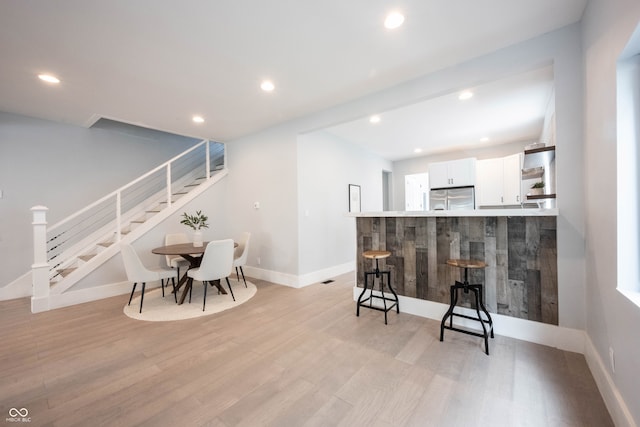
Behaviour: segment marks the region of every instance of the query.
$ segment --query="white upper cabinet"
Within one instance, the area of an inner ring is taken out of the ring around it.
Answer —
[[[522,154],[514,154],[503,159],[504,161],[503,169],[504,173],[503,186],[503,204],[508,205],[518,205],[522,203],[521,192],[521,187]]]
[[[477,161],[476,197],[478,206],[490,206],[517,205],[521,204],[521,154],[516,154],[502,158],[482,160]]]
[[[475,185],[476,173],[476,158],[467,158],[453,161],[431,163],[429,166],[429,176],[430,188],[445,188],[465,186],[471,186]]]
[[[503,165],[504,163],[502,158],[495,159],[477,160],[476,201],[477,206],[493,206],[502,205],[503,195]]]

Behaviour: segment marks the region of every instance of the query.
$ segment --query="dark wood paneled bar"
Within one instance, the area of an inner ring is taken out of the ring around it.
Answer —
[[[490,312],[558,326],[557,234],[557,213],[555,209],[502,210],[404,212],[391,212],[355,214],[357,226],[357,285],[362,288],[364,280],[363,271],[373,269],[369,260],[363,259],[362,252],[369,250],[388,250],[393,255],[380,261],[381,269],[390,269],[393,286],[398,295],[449,304],[449,289],[455,280],[461,280],[462,270],[445,264],[447,259],[468,258],[486,261],[486,269],[476,269],[469,272],[469,282],[485,284],[485,304]],[[459,304],[470,308],[470,299],[465,298]]]

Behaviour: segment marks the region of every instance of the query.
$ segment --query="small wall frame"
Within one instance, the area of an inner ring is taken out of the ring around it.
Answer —
[[[359,185],[349,184],[348,188],[349,204],[349,212],[361,212],[361,189]]]

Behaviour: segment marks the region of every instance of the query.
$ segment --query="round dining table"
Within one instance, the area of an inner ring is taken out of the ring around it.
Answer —
[[[193,243],[182,243],[163,246],[152,249],[152,253],[160,255],[178,255],[190,262],[189,269],[199,267],[208,242],[203,242],[203,246],[194,246]],[[178,301],[178,305],[183,304],[184,300],[192,285],[192,281],[188,279],[187,275],[188,269],[180,279],[176,288],[176,293],[186,282],[186,284],[179,300]],[[220,284],[219,281],[215,281],[214,284],[222,294],[228,294]],[[238,244],[234,242],[234,247],[238,247]]]

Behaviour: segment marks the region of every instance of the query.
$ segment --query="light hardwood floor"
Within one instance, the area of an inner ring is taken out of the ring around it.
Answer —
[[[353,273],[338,277],[332,284],[293,289],[252,279],[259,289],[255,297],[236,309],[197,319],[161,323],[137,321],[122,314],[128,295],[38,314],[30,314],[28,299],[0,302],[2,341],[0,368],[0,409],[5,419],[10,408],[28,408],[32,426],[310,426],[604,426],[613,425],[582,355],[499,336],[490,342],[491,356],[484,355],[481,339],[446,330],[444,343],[440,343],[439,322],[401,313],[389,313],[389,324],[384,326],[383,313],[364,309],[357,318],[352,297]]]

